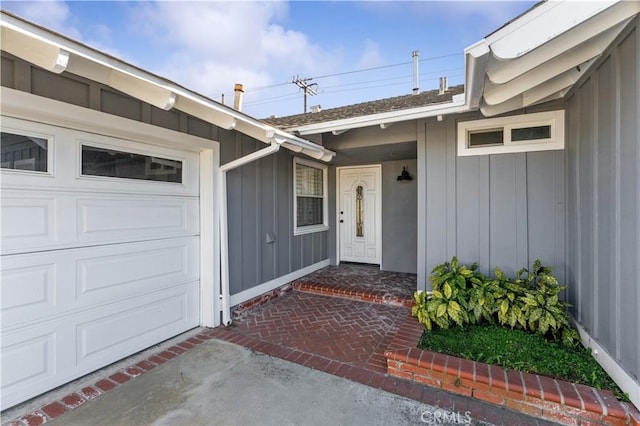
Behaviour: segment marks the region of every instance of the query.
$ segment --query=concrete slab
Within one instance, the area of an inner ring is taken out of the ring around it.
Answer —
[[[55,425],[212,425],[404,425],[432,423],[437,419],[456,419],[452,423],[467,424],[471,420],[462,413],[454,413],[286,361],[251,351],[243,347],[217,340],[210,340],[83,406],[77,408],[48,423]]]

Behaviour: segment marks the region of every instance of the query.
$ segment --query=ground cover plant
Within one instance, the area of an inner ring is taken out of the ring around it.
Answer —
[[[548,340],[541,335],[496,325],[478,324],[464,327],[439,328],[424,332],[418,346],[419,348],[490,364],[497,364],[505,368],[548,376],[575,383],[580,383],[600,389],[610,389],[618,399],[629,402],[628,398],[618,387],[591,355],[590,351],[580,345],[569,346]]]
[[[570,305],[560,299],[560,293],[565,289],[551,273],[551,268],[542,265],[537,259],[531,269],[523,268],[518,271],[515,278],[509,277],[499,268],[495,268],[493,277],[488,277],[479,272],[475,263],[469,266],[460,264],[454,256],[451,261],[436,266],[431,274],[432,292],[415,292],[412,313],[427,328],[418,347],[526,372],[546,375],[599,388],[611,389],[622,400],[625,396],[580,342],[579,335],[572,323],[567,309]],[[471,347],[469,342],[478,342],[477,346]]]

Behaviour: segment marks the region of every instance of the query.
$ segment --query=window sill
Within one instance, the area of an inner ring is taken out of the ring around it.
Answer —
[[[308,226],[296,228],[294,231],[294,236],[308,234],[312,233],[328,231],[330,227],[326,225],[315,225],[311,226]]]

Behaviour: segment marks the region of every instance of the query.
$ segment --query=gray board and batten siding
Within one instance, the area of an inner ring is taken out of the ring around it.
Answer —
[[[290,150],[281,149],[277,153],[228,172],[227,178],[228,192],[228,218],[230,273],[230,291],[232,295],[327,259],[328,232],[324,231],[294,236],[293,221],[293,162],[294,154]],[[231,138],[221,140],[221,157],[223,163],[248,154],[264,147],[264,144],[235,131]]]
[[[230,290],[234,294],[318,262],[327,258],[327,232],[297,236],[293,237],[293,169],[293,153],[283,149],[278,153],[229,172],[228,177],[229,210]],[[2,51],[0,75],[2,86],[141,122],[219,142],[221,165],[267,146],[237,131],[228,131],[177,110],[165,111],[96,82],[65,72],[58,74],[41,69]],[[266,233],[273,233],[274,243],[267,244]]]
[[[636,17],[567,96],[566,142],[567,186],[567,268],[568,297],[575,318],[586,330],[637,383],[640,378],[640,128],[640,118],[640,17]]]
[[[561,150],[485,155],[463,157],[457,156],[457,122],[483,118],[479,113],[470,113],[438,121],[434,119],[418,121],[418,169],[419,189],[418,216],[426,219],[418,224],[419,241],[423,242],[418,249],[418,285],[423,289],[430,289],[428,277],[435,266],[449,260],[455,255],[462,262],[468,264],[477,262],[482,273],[492,275],[495,267],[499,267],[509,275],[514,275],[521,267],[530,267],[537,258],[553,269],[561,283],[565,277],[564,220],[565,198],[565,153]],[[563,109],[563,103],[555,102],[515,112],[519,114]]]

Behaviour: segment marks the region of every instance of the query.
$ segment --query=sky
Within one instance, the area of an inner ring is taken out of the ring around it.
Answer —
[[[464,49],[483,38],[536,3],[529,1],[280,1],[269,2],[239,1],[15,1],[2,0],[1,7],[5,10],[173,81],[212,99],[233,105],[233,88],[236,83],[243,84],[245,90],[242,111],[257,118],[304,113],[304,94],[294,79],[304,80],[316,93],[307,97],[307,111],[316,104],[325,109],[396,96],[411,94],[413,86],[412,51],[419,51],[418,73],[420,91],[438,89],[439,77],[446,76],[450,86],[464,83]]]

